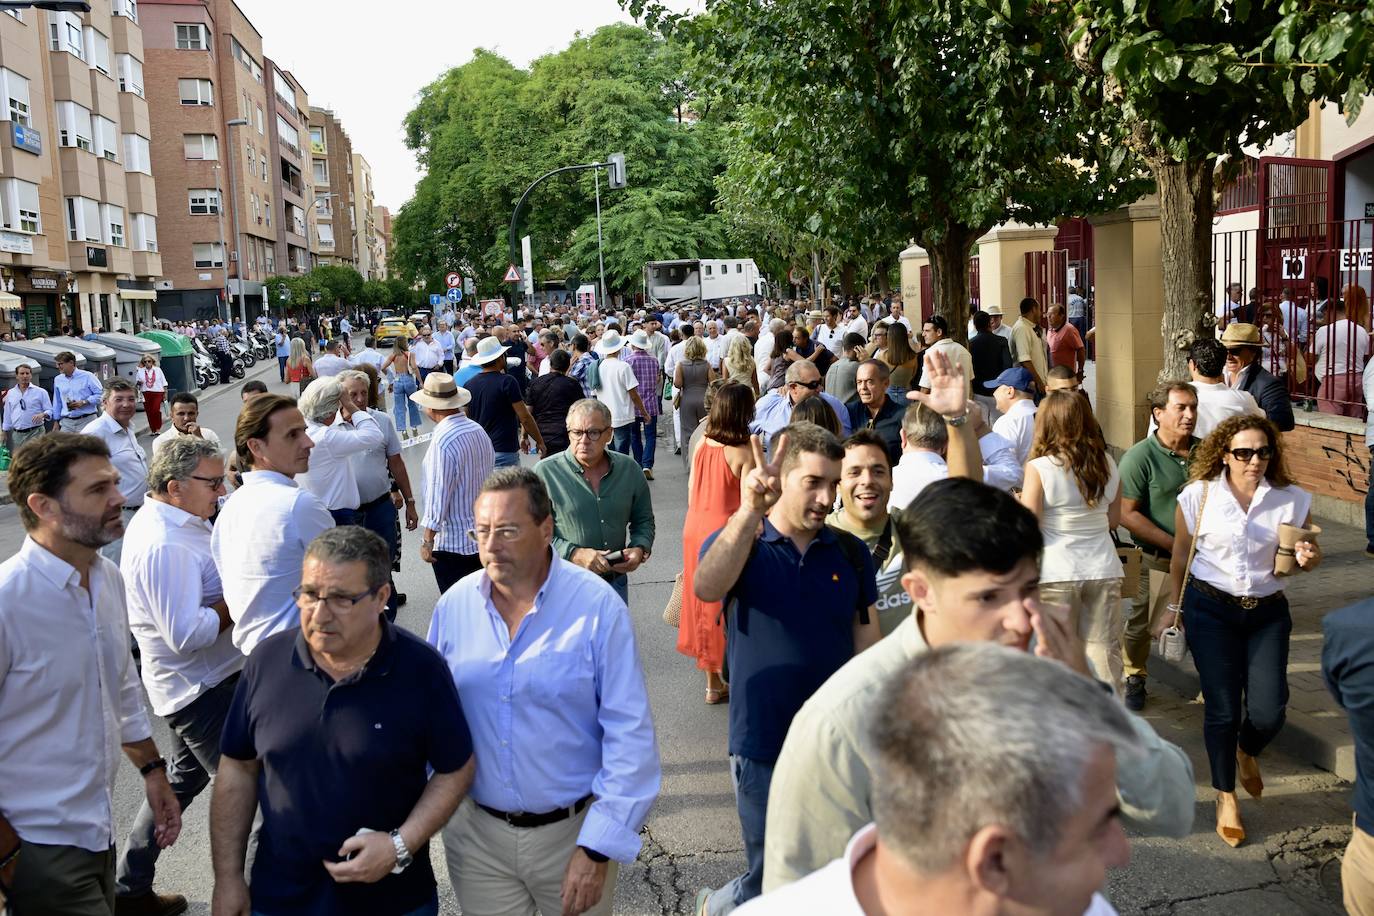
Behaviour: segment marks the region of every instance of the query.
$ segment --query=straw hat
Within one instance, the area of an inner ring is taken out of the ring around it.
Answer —
[[[470,361],[473,365],[484,365],[498,358],[510,348],[503,345],[496,336],[488,336],[478,341],[475,354]]]
[[[1253,324],[1245,323],[1233,323],[1226,328],[1220,342],[1225,346],[1241,346],[1262,347],[1260,332],[1258,327]]]
[[[996,304],[983,307],[983,311],[990,316],[1003,316],[1003,311],[1000,305],[994,305]]]
[[[425,379],[422,390],[410,395],[410,399],[418,405],[440,410],[461,408],[470,402],[471,396],[468,390],[457,385],[452,375],[440,372],[432,372]]]

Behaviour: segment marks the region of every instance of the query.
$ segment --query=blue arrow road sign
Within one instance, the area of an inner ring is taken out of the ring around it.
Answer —
[[[444,298],[439,294],[429,294],[429,304],[432,306],[438,306],[442,304]]]
[[[461,302],[462,298],[462,288],[454,287],[449,289],[448,288],[447,297],[450,302],[457,303]]]

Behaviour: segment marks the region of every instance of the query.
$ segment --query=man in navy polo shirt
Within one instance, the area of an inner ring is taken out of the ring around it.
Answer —
[[[879,640],[874,567],[870,553],[854,535],[826,526],[840,477],[844,449],[831,433],[809,422],[787,426],[771,444],[772,463],[765,463],[761,439],[752,436],[754,467],[741,484],[741,507],[705,542],[693,586],[700,600],[727,602],[727,652],[731,689],[729,751],[748,865],[745,873],[714,892],[702,890],[697,897],[697,912],[717,916],[728,912],[761,892],[766,808],[772,773],[791,720],[812,693],[855,654]]]
[[[324,531],[307,547],[297,599],[302,626],[262,640],[248,659],[227,717],[211,812],[211,836],[215,881],[213,907],[216,916],[433,916],[439,910],[427,842],[454,812],[473,781],[472,743],[454,684],[442,657],[421,640],[389,623],[382,612],[389,594],[390,556],[383,539],[361,527],[347,526]],[[249,889],[243,877],[248,835],[259,801],[263,817]]]

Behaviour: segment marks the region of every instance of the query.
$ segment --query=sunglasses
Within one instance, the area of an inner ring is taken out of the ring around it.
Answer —
[[[1226,347],[1226,353],[1231,356],[1243,354],[1247,348],[1243,347]]]
[[[1269,460],[1273,457],[1275,449],[1271,446],[1265,446],[1257,449],[1253,448],[1243,448],[1227,449],[1227,453],[1231,455],[1240,462],[1247,463],[1256,457],[1263,461]]]
[[[791,383],[792,385],[805,388],[811,391],[815,391],[819,389],[822,383],[819,379],[809,382],[796,381]]]

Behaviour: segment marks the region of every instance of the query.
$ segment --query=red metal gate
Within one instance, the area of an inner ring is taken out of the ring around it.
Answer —
[[[933,282],[930,265],[921,265],[919,272],[920,298],[920,317],[923,324],[933,313]],[[970,300],[970,311],[981,308],[980,258],[975,255],[970,258],[968,272],[968,292]]]
[[[1333,209],[1335,172],[1330,161],[1262,156],[1257,167],[1260,196],[1258,239],[1258,285],[1262,291],[1276,293],[1285,285],[1309,286],[1317,276],[1326,276],[1331,281],[1330,253],[1346,249]],[[1309,291],[1294,290],[1300,297]]]
[[[1054,251],[1033,251],[1025,253],[1025,295],[1036,299],[1045,310],[1051,304],[1067,304],[1069,253],[1066,249]],[[1007,303],[1002,306],[1006,309],[1011,303]]]

